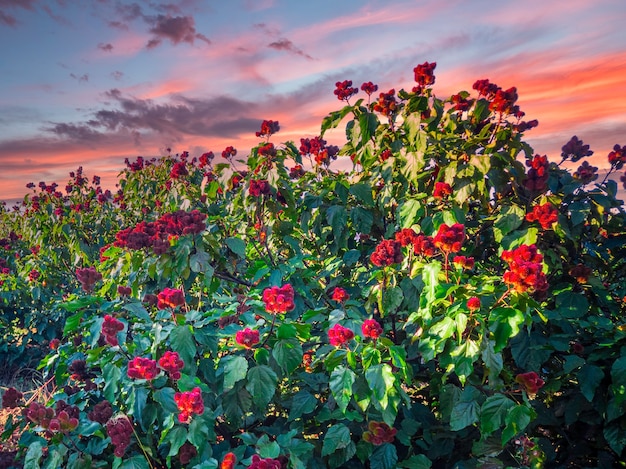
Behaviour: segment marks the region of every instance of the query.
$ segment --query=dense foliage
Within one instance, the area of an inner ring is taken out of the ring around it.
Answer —
[[[11,389],[4,392],[3,406],[15,409],[3,436],[20,430],[23,467],[207,468],[307,468],[581,467],[607,467],[620,461],[626,445],[626,237],[624,208],[616,198],[617,184],[608,177],[597,183],[597,170],[584,161],[574,174],[561,167],[593,154],[576,136],[565,144],[558,164],[534,153],[521,137],[538,122],[522,120],[515,88],[503,89],[485,79],[475,82],[473,90],[442,99],[433,93],[435,63],[416,66],[414,89],[382,92],[371,81],[360,87],[366,98],[350,102],[359,91],[350,81],[338,82],[334,93],[344,106],[323,119],[320,136],[274,145],[279,122],[263,121],[257,146],[241,160],[235,147],[193,158],[186,153],[128,163],[113,194],[77,170],[62,193],[56,184],[39,183],[16,210],[2,212],[0,326],[6,339],[1,346],[9,364],[45,356],[40,364],[50,398],[42,402]],[[347,143],[341,148],[326,144],[324,133],[345,123]],[[623,169],[626,148],[617,145],[609,156],[610,174]]]

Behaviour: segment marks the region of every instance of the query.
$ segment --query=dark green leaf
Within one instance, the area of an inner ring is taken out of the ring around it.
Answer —
[[[170,333],[170,337],[171,347],[173,351],[178,352],[181,358],[186,364],[193,363],[195,360],[195,356],[197,351],[196,344],[190,325],[181,325],[175,327]]]
[[[259,409],[264,409],[271,400],[275,393],[278,380],[276,373],[270,367],[261,365],[250,368],[248,372],[246,388],[250,393],[254,402]]]
[[[303,356],[302,346],[296,338],[279,340],[275,343],[272,354],[281,368],[288,374],[292,373],[302,362]]]
[[[389,443],[386,443],[375,448],[369,460],[371,469],[392,469],[397,467],[398,456],[395,446]]]
[[[497,394],[487,398],[481,407],[480,414],[480,425],[481,433],[483,437],[487,436],[499,429],[503,425],[506,416],[510,409],[516,405],[514,401],[502,394]]]
[[[351,437],[350,430],[343,424],[339,423],[330,427],[327,431],[324,437],[322,449],[322,456],[326,456],[340,449],[346,448],[351,441]]]
[[[353,371],[339,364],[332,372],[330,378],[330,389],[340,409],[345,413],[347,407],[352,397],[352,387],[356,378],[356,376]]]
[[[463,389],[453,406],[450,417],[450,427],[452,431],[457,431],[462,429],[477,422],[479,418],[480,404],[480,392],[472,386],[468,386]]]
[[[224,240],[226,244],[230,250],[241,258],[245,258],[246,244],[242,239],[235,237],[229,237]]]
[[[223,373],[224,384],[223,389],[225,392],[233,388],[235,383],[245,378],[248,370],[248,361],[242,356],[230,355],[222,358],[219,363],[218,371]]]

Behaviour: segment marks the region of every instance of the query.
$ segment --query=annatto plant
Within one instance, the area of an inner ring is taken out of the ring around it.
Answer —
[[[278,122],[264,121],[257,135],[261,141],[244,160],[229,146],[216,159],[211,152],[190,160],[188,154],[126,164],[118,193],[100,216],[120,229],[99,231],[80,259],[64,261],[81,269],[76,282],[55,300],[69,316],[41,366],[51,392],[49,402],[26,401],[12,390],[3,395],[4,406],[23,409],[7,422],[4,436],[20,430],[24,467],[205,468],[281,468],[608,467],[622,462],[626,438],[626,310],[625,213],[612,179],[595,183],[597,170],[585,162],[572,174],[560,165],[592,155],[587,145],[574,136],[564,147],[559,164],[535,153],[521,138],[537,121],[523,121],[515,88],[505,90],[486,80],[477,80],[472,89],[441,100],[433,92],[435,62],[415,66],[415,88],[381,93],[371,81],[360,86],[367,98],[350,102],[359,91],[349,80],[337,83],[334,95],[346,105],[323,120],[319,136],[276,145],[269,140],[280,130]],[[323,134],[346,120],[346,144],[341,148],[327,144]],[[626,147],[616,146],[609,156],[612,174],[626,162]],[[334,159],[344,159],[349,170],[332,170]]]

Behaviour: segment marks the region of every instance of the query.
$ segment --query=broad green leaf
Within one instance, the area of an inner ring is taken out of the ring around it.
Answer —
[[[521,226],[525,217],[525,211],[520,207],[514,205],[512,206],[505,206],[503,207],[494,224],[494,237],[497,242],[501,242],[504,237]]]
[[[187,438],[191,443],[198,447],[204,444],[208,439],[210,433],[209,428],[204,418],[194,417],[189,425],[189,430]]]
[[[168,433],[164,441],[167,443],[170,443],[170,448],[168,456],[176,456],[182,446],[187,440],[188,433],[187,429],[183,426],[177,425],[172,428]]]
[[[273,356],[283,371],[288,374],[292,373],[302,362],[303,356],[302,346],[296,337],[290,339],[278,340],[275,344],[272,353]]]
[[[388,404],[388,393],[393,388],[396,379],[393,373],[391,366],[387,364],[380,364],[369,367],[365,373],[365,377],[375,399],[373,402],[379,404],[381,409],[385,409]]]
[[[623,453],[624,449],[626,446],[626,432],[618,421],[613,421],[604,427],[603,433],[606,440],[610,446],[618,455]]]
[[[369,207],[374,206],[374,203],[372,186],[368,183],[360,182],[350,186],[349,192],[357,198],[360,202]]]
[[[350,430],[341,422],[330,427],[325,434],[322,447],[322,456],[326,456],[340,449],[346,448],[351,442],[351,437]]]
[[[174,399],[175,392],[174,388],[166,387],[154,391],[153,396],[154,400],[167,412],[174,414],[178,414],[179,410],[177,405]]]
[[[171,331],[169,336],[172,350],[179,353],[181,359],[187,364],[194,363],[196,352],[197,352],[196,343],[190,326],[185,324],[177,326]]]
[[[611,389],[615,397],[616,403],[621,405],[626,399],[626,357],[623,356],[615,360],[611,368],[611,376],[612,380]]]
[[[105,382],[104,391],[104,395],[107,400],[111,402],[115,402],[119,384],[122,373],[121,369],[113,363],[108,363],[104,365],[103,372],[103,377]]]
[[[279,444],[275,441],[270,441],[268,435],[265,434],[258,440],[256,445],[258,450],[259,455],[263,458],[275,458],[279,456],[280,452],[280,448]]]
[[[570,319],[575,319],[583,317],[587,315],[589,308],[589,303],[584,293],[578,293],[571,291],[565,291],[556,296],[556,309],[562,317]]]
[[[478,422],[481,403],[479,401],[481,396],[480,392],[472,386],[466,386],[458,396],[458,399],[454,402],[450,417],[450,427],[452,431],[458,431],[468,426]]]
[[[289,416],[289,420],[294,420],[300,417],[304,414],[310,413],[314,411],[318,403],[317,398],[309,392],[305,390],[300,390],[293,396]],[[336,396],[334,400],[337,400]]]
[[[270,367],[261,365],[250,368],[248,372],[246,388],[250,393],[254,402],[259,409],[264,409],[271,400],[275,393],[278,380],[276,373]]]
[[[505,417],[505,422],[506,426],[502,433],[502,437],[501,441],[503,446],[514,437],[523,432],[534,417],[534,411],[525,405],[517,405],[510,410]]]
[[[496,394],[487,398],[481,407],[480,414],[480,425],[481,433],[483,438],[489,435],[499,429],[504,424],[505,418],[510,409],[516,405],[514,401],[502,394]]]
[[[355,372],[339,364],[331,373],[329,386],[337,404],[344,414],[352,396],[352,387],[356,378]]]
[[[246,244],[242,239],[235,237],[228,237],[224,241],[230,250],[242,259],[245,258]]]
[[[397,467],[398,456],[395,446],[389,443],[386,443],[375,448],[369,460],[371,469],[392,469]]]
[[[581,392],[586,399],[590,402],[592,402],[597,388],[605,376],[604,372],[600,367],[589,364],[584,364],[578,372],[577,376]]]
[[[382,303],[383,311],[380,311],[381,316],[387,316],[395,313],[401,304],[403,299],[403,292],[401,288],[397,286],[385,288],[382,292]]]
[[[206,251],[202,250],[197,250],[194,254],[190,256],[189,260],[190,264],[190,267],[192,271],[197,273],[206,271],[207,269],[211,268],[210,263],[209,265],[210,260],[210,256]]]
[[[432,467],[432,463],[426,455],[421,454],[415,455],[409,458],[398,463],[398,467],[409,469],[429,469]]]
[[[119,467],[118,469],[151,469],[144,455],[137,455],[127,459],[125,459]]]
[[[226,392],[234,387],[235,383],[245,378],[248,370],[248,361],[242,356],[230,355],[224,357],[219,361],[218,372],[223,373],[224,384],[223,391]]]
[[[29,445],[25,458],[24,463],[24,469],[39,469],[40,467],[39,462],[42,456],[43,452],[43,446],[41,442],[37,441]]]

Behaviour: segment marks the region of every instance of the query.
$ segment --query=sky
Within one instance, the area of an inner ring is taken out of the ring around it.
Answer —
[[[82,166],[88,176],[99,175],[105,187],[112,189],[126,158],[152,157],[189,151],[192,157],[234,145],[241,156],[259,141],[254,135],[263,119],[279,120],[281,131],[271,139],[276,143],[319,135],[322,117],[342,106],[333,94],[335,82],[350,79],[357,86],[366,81],[377,83],[380,91],[414,87],[413,67],[424,62],[437,62],[434,92],[439,98],[470,88],[476,80],[486,78],[505,89],[516,85],[526,119],[537,119],[540,126],[525,133],[526,141],[552,161],[560,161],[561,147],[575,134],[595,151],[589,162],[602,169],[608,167],[607,154],[615,144],[626,145],[626,1],[622,0],[397,0],[226,0],[175,0],[168,2],[112,0],[0,0],[0,201],[23,198],[28,182],[67,183],[68,173]],[[338,131],[326,135],[330,144],[342,138]]]

